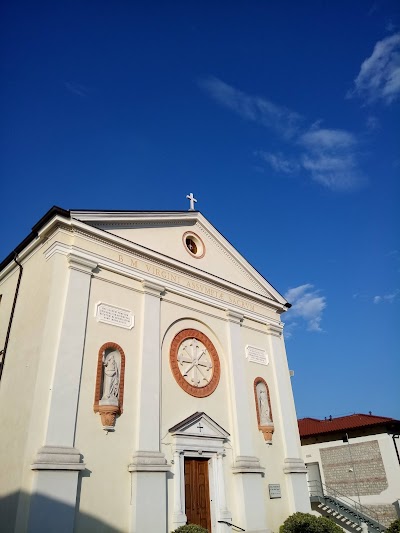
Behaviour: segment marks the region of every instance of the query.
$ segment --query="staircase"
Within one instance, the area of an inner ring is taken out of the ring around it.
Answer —
[[[312,504],[312,508],[320,513],[333,518],[336,523],[348,530],[361,531],[367,533],[380,533],[386,531],[386,527],[381,524],[377,513],[346,496],[318,481],[309,481],[308,483],[310,498]]]

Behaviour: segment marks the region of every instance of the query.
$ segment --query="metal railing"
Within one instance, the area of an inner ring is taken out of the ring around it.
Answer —
[[[350,515],[349,519],[360,526],[365,523],[376,531],[385,531],[386,527],[381,524],[379,520],[379,514],[371,509],[362,505],[346,495],[318,481],[314,480],[308,482],[309,493],[311,501],[318,501],[327,505],[331,509],[341,515],[345,516]]]
[[[246,530],[234,524],[224,520],[218,520],[218,523],[223,523],[232,527],[236,531],[244,531]]]

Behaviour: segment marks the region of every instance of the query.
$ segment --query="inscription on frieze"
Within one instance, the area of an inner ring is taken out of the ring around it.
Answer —
[[[227,292],[209,284],[203,283],[193,279],[183,274],[180,274],[144,261],[143,260],[127,256],[119,253],[116,258],[118,262],[161,279],[202,294],[239,307],[249,311],[265,314],[265,310],[259,306],[247,299]]]
[[[264,349],[249,345],[247,345],[245,349],[246,349],[246,355],[247,359],[251,362],[260,364],[264,365],[268,365],[268,357],[267,353]]]
[[[97,321],[128,329],[132,329],[134,325],[134,316],[130,310],[118,307],[108,304],[102,302],[98,302],[95,307],[95,316]]]

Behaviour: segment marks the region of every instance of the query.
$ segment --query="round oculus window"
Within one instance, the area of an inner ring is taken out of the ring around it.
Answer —
[[[186,232],[183,236],[183,243],[187,252],[193,257],[198,258],[202,258],[205,253],[205,248],[204,244],[202,240],[199,236],[192,232]]]
[[[213,344],[207,336],[195,329],[186,329],[176,335],[171,345],[170,356],[170,366],[175,379],[182,389],[189,394],[196,397],[205,397],[210,395],[214,391],[218,384],[220,376],[220,364],[218,354]]]

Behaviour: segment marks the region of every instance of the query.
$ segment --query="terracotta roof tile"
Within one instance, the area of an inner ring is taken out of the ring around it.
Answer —
[[[315,418],[307,418],[299,419],[298,422],[300,437],[323,434],[338,431],[343,431],[358,428],[378,425],[393,422],[398,423],[400,422],[392,418],[365,414],[353,414],[351,415],[324,420],[320,420]]]

